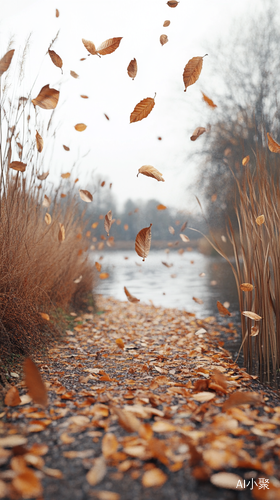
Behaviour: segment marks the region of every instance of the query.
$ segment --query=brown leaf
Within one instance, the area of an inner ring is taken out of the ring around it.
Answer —
[[[130,293],[124,285],[124,291],[129,301],[133,303],[136,303],[140,301],[140,299],[138,299],[132,295]]]
[[[176,0],[169,0],[167,3],[168,6],[172,8],[178,7],[177,6],[179,2]]]
[[[26,169],[27,164],[19,161],[14,161],[9,164],[9,168],[11,168],[17,171],[24,172]]]
[[[186,227],[187,227],[188,221],[185,221],[181,227],[180,231],[183,232]]]
[[[95,262],[95,266],[98,272],[100,272],[102,267],[102,266],[99,262]]]
[[[242,159],[242,165],[245,166],[249,163],[250,159],[250,156],[249,155],[245,157]]]
[[[50,172],[45,172],[47,173],[43,173],[39,175],[37,175],[37,178],[42,181],[43,180],[44,180],[48,177],[49,173]]]
[[[11,63],[15,50],[10,50],[4,55],[0,61],[0,78],[3,74],[3,73],[7,71]]]
[[[165,22],[164,20],[163,27],[168,27],[170,25],[170,21],[169,20],[166,20]]]
[[[93,198],[91,193],[90,192],[86,190],[81,190],[80,188],[79,192],[80,196],[83,201],[88,202],[86,203],[92,202]]]
[[[146,470],[144,473],[142,477],[142,483],[144,487],[158,487],[163,485],[167,481],[168,477],[162,470],[157,468],[152,468],[154,469]]]
[[[51,215],[48,213],[47,214],[46,212],[45,217],[44,219],[47,225],[50,225],[52,221]]]
[[[187,87],[194,84],[198,79],[200,75],[202,69],[203,61],[203,57],[199,56],[197,56],[189,60],[184,69],[183,75],[183,79],[185,87],[185,92],[187,88]]]
[[[41,89],[41,90],[38,95],[35,99],[32,99],[32,103],[33,103],[35,107],[37,105],[43,109],[52,109],[56,108],[58,101],[60,92],[55,89],[50,88],[48,84]]]
[[[183,242],[189,242],[190,241],[189,237],[188,237],[185,235],[181,233],[180,236]]]
[[[59,223],[60,229],[59,228],[58,239],[61,243],[62,242],[65,240],[65,228],[63,224]]]
[[[245,392],[237,391],[233,393],[232,393],[227,400],[223,403],[222,410],[224,412],[230,408],[236,406],[243,404],[257,404],[262,402],[262,395],[256,392]]]
[[[52,50],[48,50],[49,55],[54,65],[60,68],[61,69],[63,65],[63,62],[59,55],[54,51]]]
[[[242,314],[247,317],[248,317],[253,320],[258,321],[259,321],[263,318],[262,317],[255,313],[251,311],[242,311]]]
[[[160,36],[160,42],[162,46],[168,42],[168,38],[167,35],[163,34]]]
[[[280,144],[277,143],[272,137],[269,133],[267,133],[268,141],[268,147],[271,152],[278,153],[280,152]]]
[[[201,135],[205,132],[206,132],[206,129],[203,127],[197,127],[190,138],[190,140],[194,141]]]
[[[109,277],[109,273],[101,273],[100,275],[99,273],[99,278],[103,280],[103,279],[107,279]]]
[[[137,74],[137,62],[135,58],[132,60],[131,60],[127,68],[127,72],[129,76],[130,77],[134,80]]]
[[[164,205],[161,204],[157,205],[157,210],[165,210],[167,207]]]
[[[114,52],[119,46],[122,39],[122,37],[115,37],[117,38],[112,38],[105,41],[97,48],[97,52],[101,55],[106,55]]]
[[[128,432],[138,432],[141,426],[141,421],[130,412],[120,409],[122,408],[112,407],[112,411],[118,416],[119,424]]]
[[[213,101],[202,92],[202,96],[203,96],[202,98],[210,107],[215,108],[217,107],[216,103],[215,105]]]
[[[166,262],[162,261],[162,264],[167,267],[169,268],[173,266],[173,264],[169,264]]]
[[[61,177],[64,179],[68,179],[71,175],[71,173],[67,172],[68,173],[61,174]]]
[[[76,124],[74,128],[78,131],[80,132],[84,131],[87,127],[88,126],[82,123],[77,123],[79,124]]]
[[[95,46],[93,42],[83,39],[82,40],[82,41],[85,47],[88,51],[89,53],[93,55],[97,55],[96,47]]]
[[[227,316],[225,315],[231,316],[231,314],[226,307],[222,306],[224,305],[220,303],[222,302],[217,301],[217,307],[219,312],[221,316]]]
[[[102,440],[101,449],[102,449],[102,453],[105,459],[109,458],[117,451],[118,447],[118,442],[114,434],[112,433],[108,433],[106,434],[105,434]]]
[[[162,174],[154,167],[149,165],[145,165],[138,169],[138,171],[137,178],[139,174],[139,173],[153,178],[159,181],[165,182],[165,181],[162,176]]]
[[[133,111],[130,116],[130,123],[140,121],[148,116],[152,110],[155,104],[155,102],[154,98],[145,98],[136,105]]]
[[[105,118],[109,121],[110,120],[109,116],[105,113],[104,114]],[[105,185],[105,182],[104,183]]]
[[[257,326],[253,326],[255,327],[251,327],[251,331],[250,336],[257,336],[259,333],[259,327]]]
[[[41,484],[39,480],[35,474],[31,469],[26,468],[26,470],[15,476],[12,481],[12,485],[16,492],[22,496],[20,497],[25,499],[32,498],[37,498],[43,494],[43,489]]]
[[[68,147],[69,146],[63,145],[63,147],[66,151],[70,151],[70,148]]]
[[[39,134],[37,130],[36,133],[36,144],[38,152],[42,152],[44,143],[42,138],[40,134]]]
[[[24,366],[23,366],[25,378],[25,383],[28,389],[30,395],[33,399],[34,403],[39,404],[45,407],[47,406],[48,402],[47,390],[43,380],[42,379],[39,370],[35,364],[30,358],[26,358],[24,362]]]
[[[43,313],[42,312],[38,313],[40,314],[42,318],[48,321],[50,320],[49,315],[47,313]]]
[[[265,222],[265,218],[264,215],[261,215],[256,218],[256,223],[260,226]]]
[[[4,403],[8,406],[16,406],[20,404],[21,402],[21,401],[18,390],[15,386],[12,386],[8,391],[5,396]],[[1,499],[1,495],[0,497]]]
[[[46,207],[49,207],[51,203],[51,199],[46,195],[44,195],[44,197],[42,205]]]
[[[81,98],[88,99],[88,96],[84,95],[80,95]]]
[[[59,11],[60,10],[56,9],[56,16],[58,19],[59,15]]]
[[[246,292],[248,291],[252,291],[254,287],[252,284],[248,283],[242,283],[240,286],[240,288],[241,290]]]
[[[120,346],[121,350],[122,348],[123,350],[125,345],[122,339],[120,338],[116,339],[115,341],[119,348]]]
[[[110,212],[109,210],[105,216],[104,221],[104,227],[107,234],[107,236],[109,236],[109,232],[112,224],[112,214],[111,209]]]
[[[146,257],[147,258],[150,248],[151,242],[151,230],[152,222],[149,227],[144,228],[140,230],[136,237],[135,242],[135,250],[138,255],[143,258],[144,262]]]
[[[192,297],[192,301],[193,300],[197,303],[201,305],[202,304],[204,303],[203,300],[195,297]]]
[[[210,482],[216,486],[223,488],[237,490],[242,488],[242,486],[237,486],[239,481],[243,484],[243,480],[242,477],[236,474],[228,472],[218,472],[220,473],[213,474],[210,478]]]
[[[74,78],[76,79],[80,77],[79,76],[75,71],[71,70],[70,71],[70,75]]]
[[[100,458],[95,459],[94,464],[94,465],[89,471],[86,475],[86,478],[88,482],[91,486],[95,486],[97,484],[102,481],[102,480],[105,476],[107,471],[105,460],[103,456],[98,457]]]
[[[92,490],[92,495],[94,495],[99,500],[120,500],[120,494],[118,494],[118,493],[106,490],[94,490],[93,492]]]

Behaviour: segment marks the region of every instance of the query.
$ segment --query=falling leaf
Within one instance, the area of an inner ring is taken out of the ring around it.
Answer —
[[[100,275],[99,273],[99,278],[103,280],[103,279],[107,279],[109,276],[109,274],[107,273],[101,273]]]
[[[43,109],[52,109],[56,108],[58,101],[60,92],[55,89],[50,88],[49,85],[47,85],[43,87],[38,95],[35,99],[32,99],[32,103],[33,103],[35,107],[37,105]]]
[[[150,248],[151,242],[151,229],[152,223],[150,223],[150,226],[142,229],[143,230],[140,230],[136,237],[135,242],[135,250],[138,255],[143,258],[144,262],[146,257],[147,258]]]
[[[137,74],[137,62],[135,58],[132,60],[131,60],[127,68],[127,72],[129,76],[130,77],[134,80]]]
[[[70,75],[74,78],[76,79],[80,77],[79,76],[75,71],[71,70],[70,71]]]
[[[91,486],[95,486],[97,484],[102,481],[102,480],[105,476],[107,471],[105,460],[103,456],[99,456],[101,457],[95,459],[94,464],[94,465],[89,471],[86,475],[86,478],[88,482]]]
[[[230,408],[236,406],[238,406],[242,404],[257,404],[262,402],[262,395],[256,392],[245,392],[237,391],[233,393],[232,393],[227,400],[223,403],[222,410],[224,412]]]
[[[163,261],[162,260],[162,264],[169,268],[173,266],[173,264],[169,264]]]
[[[175,229],[171,226],[169,226],[168,229],[170,233],[170,234],[174,235],[175,231]]]
[[[110,120],[109,116],[105,113],[104,114],[105,118],[109,121]]]
[[[82,190],[80,189],[79,191],[80,197],[82,200],[88,203],[92,202],[93,198],[91,193],[90,192],[86,190]]]
[[[165,210],[167,207],[164,205],[161,204],[157,205],[157,210]]]
[[[190,241],[189,237],[188,237],[185,235],[184,234],[180,234],[180,236],[183,242],[189,242]]]
[[[115,341],[119,348],[120,347],[122,349],[124,349],[124,343],[122,339],[120,338],[116,339]]]
[[[217,199],[217,194],[213,194],[211,197],[211,202],[215,202]]]
[[[12,485],[14,489],[17,493],[21,495],[21,498],[29,499],[30,498],[36,498],[43,495],[43,489],[40,481],[32,470],[27,468],[24,471],[18,474],[14,477],[12,481]]]
[[[217,106],[218,105],[214,104],[214,102],[202,92],[202,97],[203,95],[202,99],[212,108],[216,108]]]
[[[63,62],[61,58],[56,52],[52,50],[48,50],[49,55],[52,61],[55,66],[60,68],[61,69],[63,65]]]
[[[190,138],[190,140],[194,141],[201,135],[205,132],[206,132],[206,129],[203,127],[197,127]]]
[[[44,219],[46,224],[49,225],[51,224],[52,220],[51,215],[48,213],[46,213]]]
[[[243,485],[243,481],[242,477],[236,474],[228,472],[218,472],[220,473],[213,474],[210,478],[210,482],[216,486],[222,488],[231,489],[235,490],[243,487],[238,486],[238,484],[239,480]]]
[[[165,22],[164,20],[163,27],[168,27],[170,25],[170,21],[169,20],[166,20]]]
[[[221,239],[225,244],[227,240],[225,236],[223,235],[222,234]]]
[[[107,236],[109,236],[109,232],[112,224],[112,214],[111,209],[110,212],[109,210],[105,216],[104,221],[104,227],[107,234]]]
[[[242,159],[242,165],[245,166],[249,163],[250,159],[250,156],[249,155],[245,157]]]
[[[59,223],[60,229],[59,228],[58,239],[61,243],[62,242],[65,240],[65,228],[63,224]]]
[[[220,303],[222,302],[217,301],[217,307],[219,312],[221,316],[227,316],[225,315],[231,316],[231,314],[226,307],[225,308],[223,304]]]
[[[130,293],[124,285],[124,291],[129,301],[133,303],[136,303],[140,301],[140,299],[138,299],[132,295]]]
[[[63,147],[66,151],[70,151],[70,148],[68,147],[69,146],[63,145]]]
[[[163,485],[167,481],[168,477],[162,470],[157,468],[154,468],[149,470],[145,471],[142,477],[142,483],[144,487],[158,487]],[[167,2],[170,3],[172,2]]]
[[[46,320],[49,321],[50,319],[49,315],[46,313],[44,313],[40,312],[41,317]]]
[[[203,57],[199,56],[197,56],[189,60],[184,69],[183,75],[183,79],[185,87],[185,92],[187,88],[187,87],[194,84],[198,79],[200,75],[202,69],[203,61]]]
[[[34,402],[34,403],[39,404],[45,407],[47,406],[48,402],[47,390],[36,365],[30,358],[26,358],[24,362],[23,368],[25,377],[25,383],[28,389],[28,391]]]
[[[248,291],[252,291],[254,287],[252,284],[248,283],[242,283],[240,286],[240,288],[241,290],[246,292]]]
[[[265,218],[264,215],[261,215],[256,218],[256,223],[260,226],[265,222]]]
[[[56,9],[56,16],[58,19],[59,15],[59,11],[60,10]]]
[[[43,148],[43,144],[44,144],[43,140],[41,136],[38,132],[37,130],[36,133],[36,144],[38,152],[42,152]]]
[[[18,390],[15,386],[12,386],[8,391],[5,396],[4,403],[8,406],[16,406],[20,404],[21,402],[21,401]]]
[[[201,304],[205,303],[203,301],[203,300],[200,299],[195,297],[192,297],[192,301],[193,299],[196,303]]]
[[[42,205],[45,207],[49,207],[51,203],[51,199],[46,195],[44,195],[44,197]]]
[[[179,2],[176,0],[169,0],[167,3],[168,6],[172,8],[178,7],[177,6]]]
[[[49,173],[50,172],[47,172],[40,175],[37,175],[37,178],[42,181],[43,180],[44,180],[48,177]]]
[[[80,132],[84,131],[87,127],[88,126],[82,123],[77,123],[79,124],[76,124],[74,128],[78,131]]]
[[[85,47],[88,51],[89,53],[93,55],[97,55],[96,47],[95,46],[93,42],[83,39],[82,40],[82,41]]]
[[[112,38],[105,41],[97,48],[97,52],[101,55],[105,55],[113,53],[119,46],[122,39],[122,37],[115,37],[117,38]]]
[[[268,141],[268,147],[271,152],[278,153],[280,152],[280,146],[272,137],[269,133],[267,133]]]
[[[95,266],[98,272],[100,272],[102,267],[102,266],[99,262],[95,262]]]
[[[102,440],[101,449],[102,449],[102,453],[105,459],[109,458],[117,451],[118,447],[118,442],[114,434],[109,432],[105,434]]]
[[[100,187],[104,187],[105,183],[105,181],[102,181],[100,185],[102,186]]]
[[[98,226],[99,222],[95,222],[90,226],[94,229]]]
[[[0,78],[3,74],[3,73],[7,71],[11,63],[15,50],[10,50],[4,55],[0,61]]]
[[[205,402],[207,402],[213,399],[216,395],[212,393],[204,391],[200,392],[191,396],[192,399],[196,401],[204,403]]]
[[[187,227],[188,221],[185,221],[181,227],[180,231],[183,232],[186,227]]]
[[[19,161],[13,161],[13,162],[9,164],[9,168],[11,168],[17,171],[24,172],[26,169],[27,164]]]
[[[160,36],[160,42],[162,46],[168,42],[168,38],[167,35],[163,34]]]
[[[88,96],[86,95],[80,95],[81,98],[88,99]]]
[[[242,311],[242,314],[247,317],[251,319],[256,321],[260,321],[262,318],[262,317],[255,313],[251,311]]]
[[[259,327],[257,326],[253,326],[251,329],[250,337],[251,336],[257,336],[259,333]]]
[[[152,166],[148,165],[145,165],[138,169],[138,171],[137,178],[139,174],[139,173],[153,178],[159,181],[165,182],[165,181],[162,176],[162,175],[157,169]]]
[[[68,172],[68,173],[61,174],[61,177],[64,179],[68,179],[71,175],[72,174]]]
[[[149,115],[153,108],[155,104],[155,102],[154,98],[145,98],[136,105],[133,111],[130,116],[130,123],[136,122],[141,120],[145,118]]]

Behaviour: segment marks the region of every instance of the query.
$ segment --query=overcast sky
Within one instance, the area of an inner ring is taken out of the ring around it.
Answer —
[[[211,52],[214,42],[221,37],[226,44],[233,21],[241,22],[262,6],[263,0],[235,0],[230,2],[223,0],[181,0],[176,8],[168,7],[165,0],[32,0],[1,0],[0,43],[0,57],[5,53],[10,35],[14,38],[13,46],[16,50],[13,64],[29,33],[32,33],[30,48],[26,62],[26,71],[23,85],[26,96],[34,83],[32,98],[36,97],[42,87],[47,84],[61,90],[55,122],[58,126],[55,146],[44,130],[45,145],[49,145],[45,158],[44,170],[51,170],[49,180],[58,179],[61,172],[69,171],[76,160],[89,151],[73,174],[80,177],[79,188],[88,189],[92,172],[106,182],[104,197],[111,182],[113,192],[120,207],[128,198],[141,199],[157,198],[162,204],[188,210],[195,206],[194,195],[200,193],[186,189],[198,171],[198,161],[187,159],[189,153],[201,149],[201,141],[191,142],[189,137],[197,126],[206,126],[211,120],[211,112],[201,100],[201,91],[208,95],[212,85],[209,81],[210,69],[216,56]],[[210,54],[204,60],[202,72],[199,80],[184,93],[182,73],[189,58]],[[96,46],[111,37],[123,37],[119,47],[114,53],[100,57],[88,55],[82,43],[82,38],[93,41]],[[154,97],[156,92],[155,106],[150,115],[140,122],[130,124],[130,115],[137,103],[147,97]],[[144,165],[153,165],[164,175],[165,183],[141,175],[136,177],[138,169]],[[59,29],[59,35],[52,47],[63,59],[63,75],[46,54],[48,47]],[[127,66],[133,57],[138,61],[138,73],[134,81],[127,75]],[[77,132],[74,128],[75,124],[83,122],[88,128],[83,132]],[[49,118],[51,111],[38,109],[39,115],[44,119]],[[169,42],[162,46],[159,41],[160,34],[167,34]],[[80,76],[76,80],[70,76],[71,69]],[[162,27],[165,20],[172,21],[169,27]],[[64,150],[63,143],[71,148],[69,153]],[[90,99],[81,99],[80,94],[86,94]],[[56,18],[55,9],[61,14]],[[105,118],[104,113],[108,115],[109,121]]]

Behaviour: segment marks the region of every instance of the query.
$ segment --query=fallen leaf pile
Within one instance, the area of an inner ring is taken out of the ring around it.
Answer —
[[[270,479],[270,496],[255,487],[253,498],[266,500],[280,498],[280,399],[270,390],[261,386],[232,360],[219,337],[222,327],[211,317],[199,321],[193,313],[98,297],[99,314],[76,315],[74,331],[67,330],[67,341],[50,349],[47,359],[38,355],[34,361],[26,359],[24,368],[26,381],[10,387],[6,394],[4,410],[0,415],[0,498],[36,498],[43,495],[42,479],[46,489],[51,485],[51,498],[59,498],[53,493],[74,477],[82,490],[99,498],[121,500],[120,492],[135,482],[145,489],[154,487],[161,488],[161,498],[167,498],[169,488],[179,480],[183,482],[186,491],[195,483],[197,489],[202,482],[235,490],[238,482],[253,477],[256,484],[260,478]]]

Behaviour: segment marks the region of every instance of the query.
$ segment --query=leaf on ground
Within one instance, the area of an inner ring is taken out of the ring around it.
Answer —
[[[31,498],[37,498],[43,494],[43,489],[40,481],[35,474],[35,472],[30,469],[26,468],[26,470],[19,474],[14,477],[12,481],[12,485],[16,492],[21,495],[21,497],[26,499]]]
[[[164,20],[163,27],[168,27],[170,25],[170,21],[169,20],[166,20],[165,22]]]
[[[102,453],[105,459],[109,458],[117,451],[118,447],[118,442],[114,434],[112,433],[106,433],[103,438],[102,441],[101,447]]]
[[[40,373],[36,365],[30,358],[26,358],[24,362],[23,368],[25,377],[25,383],[28,389],[30,395],[35,403],[46,407],[48,403],[48,399],[47,390],[44,382],[41,377]]]
[[[203,127],[197,127],[194,131],[191,137],[190,136],[190,140],[194,141],[201,135],[206,132],[206,129]]]
[[[231,316],[231,314],[225,306],[224,308],[224,306],[221,302],[217,301],[217,307],[220,315],[223,316]]]
[[[263,318],[262,317],[255,313],[251,311],[242,311],[242,315],[243,315],[255,321],[259,321]]]
[[[217,106],[218,105],[214,104],[213,100],[212,100],[202,92],[202,98],[204,101],[205,102],[212,108],[216,108]]]
[[[162,46],[168,42],[168,36],[164,34],[163,33],[160,37],[160,42]]]
[[[125,345],[122,339],[120,338],[116,339],[115,341],[119,348],[124,349]]]
[[[63,62],[61,58],[56,52],[52,50],[48,50],[49,55],[54,65],[60,68],[61,69],[63,65]]]
[[[166,205],[160,204],[158,205],[157,206],[157,210],[164,210],[168,207],[164,206]]]
[[[105,476],[107,472],[107,468],[105,460],[103,456],[99,456],[101,457],[95,459],[94,465],[89,471],[86,475],[86,478],[88,482],[91,486],[94,486],[102,481]]]
[[[142,483],[144,487],[158,487],[163,485],[167,481],[168,477],[162,470],[157,468],[153,468],[153,469],[145,471],[142,477]]]
[[[235,490],[242,489],[242,486],[237,487],[239,480],[243,485],[243,478],[240,476],[236,474],[228,472],[218,472],[220,473],[213,474],[210,478],[210,482],[216,486],[220,487],[221,488],[231,489]]]
[[[63,224],[59,223],[60,229],[59,227],[58,239],[61,243],[62,242],[65,240],[65,228]]]
[[[264,225],[265,219],[264,215],[261,215],[256,218],[256,222],[260,227],[263,223]]]
[[[96,47],[95,47],[94,43],[88,40],[82,39],[82,41],[85,47],[91,55],[97,55]]]
[[[242,165],[245,166],[249,163],[250,159],[250,156],[249,155],[245,157],[242,159]]]
[[[136,237],[135,242],[135,250],[138,255],[145,261],[149,253],[151,244],[151,232],[152,222],[149,227],[144,228],[140,230]]]
[[[15,386],[12,386],[8,391],[5,396],[4,403],[8,406],[16,406],[20,404],[21,402],[21,401],[18,390]]]
[[[44,180],[48,177],[49,173],[50,172],[45,172],[47,173],[42,173],[41,175],[37,175],[37,178],[42,181],[43,180]]]
[[[92,202],[93,198],[92,194],[89,191],[80,189],[79,191],[80,197],[83,201],[88,203]]]
[[[3,73],[7,71],[11,63],[15,51],[14,49],[9,51],[2,57],[2,58],[0,61],[0,78],[3,74]]]
[[[138,171],[137,178],[140,173],[149,177],[151,177],[159,181],[165,182],[165,181],[162,176],[162,174],[154,167],[149,165],[145,165],[138,169]]]
[[[32,99],[32,103],[33,103],[35,107],[37,105],[43,109],[55,109],[57,105],[59,97],[60,92],[55,89],[49,87],[49,85],[45,85],[41,90],[38,95],[35,99]]]
[[[81,132],[85,130],[87,127],[88,126],[83,123],[79,123],[74,126],[74,127],[77,131]]]
[[[97,48],[97,52],[101,55],[105,55],[113,53],[119,46],[122,39],[122,37],[114,37],[116,38],[112,38],[105,41]]]
[[[200,392],[191,396],[192,399],[196,401],[204,403],[205,402],[207,402],[213,399],[213,398],[217,395],[206,391],[201,391],[203,392]]]
[[[254,287],[252,284],[248,283],[243,283],[240,285],[240,289],[245,292],[250,291],[251,291],[255,288]]]
[[[129,301],[133,303],[136,303],[140,301],[140,299],[138,299],[132,295],[130,293],[126,287],[124,285],[124,291]]]
[[[49,207],[51,203],[51,199],[46,195],[44,195],[44,198],[42,204],[45,207]]]
[[[237,391],[233,393],[229,396],[229,397],[223,404],[222,408],[222,412],[226,411],[230,408],[244,404],[261,404],[262,402],[262,395],[256,392],[245,392]]]
[[[184,69],[183,76],[183,81],[185,86],[185,90],[183,91],[186,91],[187,87],[194,84],[198,79],[200,75],[202,69],[203,61],[203,57],[199,56],[196,56],[189,60]]]
[[[112,224],[112,212],[110,209],[105,216],[104,221],[104,227],[107,234],[107,236],[109,236],[109,232]]]
[[[37,130],[36,133],[36,144],[38,152],[42,152],[44,143],[42,138],[40,134],[39,134]]]
[[[151,112],[155,104],[155,102],[154,98],[145,98],[136,105],[133,111],[130,116],[130,123],[140,121],[148,116]]]
[[[269,133],[267,133],[268,143],[268,147],[271,152],[278,153],[280,152],[280,144],[277,143],[272,137]]]
[[[127,72],[130,78],[134,79],[136,77],[137,73],[137,62],[135,58],[131,60],[127,68]]]
[[[91,492],[91,495],[95,496],[98,500],[120,500],[120,494],[119,494],[115,492],[104,490],[95,490]]]
[[[9,168],[11,168],[17,171],[21,172],[25,172],[27,164],[19,161],[14,161],[9,164]]]

